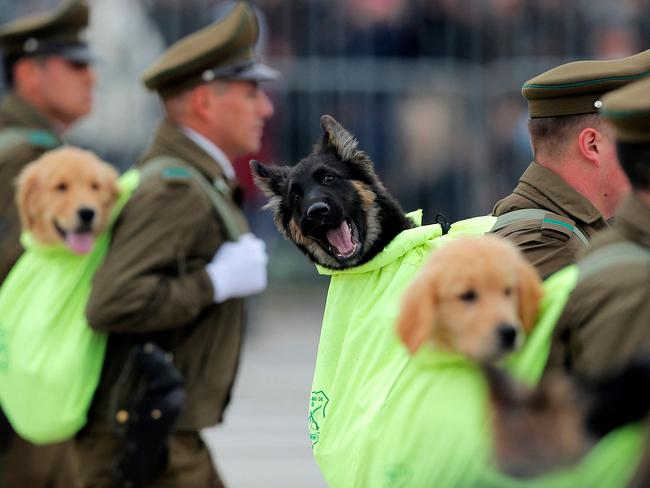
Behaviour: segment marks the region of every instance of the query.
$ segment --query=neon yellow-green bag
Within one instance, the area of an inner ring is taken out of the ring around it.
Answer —
[[[15,430],[22,438],[37,444],[61,441],[71,437],[86,423],[86,413],[99,380],[106,346],[106,336],[90,330],[85,318],[85,307],[90,292],[92,277],[105,256],[110,238],[110,231],[106,230],[97,240],[91,252],[85,255],[75,255],[63,246],[38,246],[26,232],[21,238],[25,251],[11,271],[0,289],[0,402],[2,409]],[[119,179],[121,194],[110,218],[111,225],[138,184],[140,177],[138,171],[132,169]]]
[[[423,263],[429,252],[455,237],[466,234],[481,234],[492,229],[494,217],[480,217],[455,223],[444,237],[438,225],[418,227],[403,232],[373,260],[357,268],[335,271],[319,268],[319,272],[331,275],[309,409],[309,427],[314,455],[329,487],[442,487],[446,488],[497,487],[530,487],[623,486],[635,464],[639,451],[640,431],[633,427],[616,432],[604,439],[580,467],[532,482],[523,482],[503,476],[491,466],[491,438],[489,434],[486,387],[481,371],[462,356],[424,348],[411,359],[394,332],[394,320],[398,312],[402,294]],[[539,379],[547,359],[553,327],[576,281],[577,271],[570,269],[547,280],[540,320],[522,350],[508,361],[507,368],[521,379],[533,385]],[[422,214],[411,216],[419,223]],[[591,480],[596,484],[583,484],[582,480]]]

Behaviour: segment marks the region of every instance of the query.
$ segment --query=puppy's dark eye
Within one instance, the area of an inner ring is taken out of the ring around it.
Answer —
[[[460,299],[465,302],[470,303],[471,303],[476,301],[478,297],[477,293],[473,290],[468,290],[459,296]]]
[[[98,191],[99,189],[99,184],[97,182],[93,182],[91,185],[91,189],[94,191]]]
[[[68,187],[67,183],[63,182],[61,183],[60,183],[55,187],[57,191],[62,192],[66,192],[68,188]]]
[[[512,294],[512,288],[509,287],[504,290],[504,294],[506,297],[510,297]]]
[[[333,183],[336,179],[336,176],[332,174],[325,174],[322,179],[323,184],[324,184],[328,185]]]

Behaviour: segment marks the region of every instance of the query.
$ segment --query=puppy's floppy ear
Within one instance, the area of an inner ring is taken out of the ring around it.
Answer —
[[[537,318],[540,302],[543,295],[542,283],[537,270],[522,257],[517,264],[517,270],[519,285],[519,316],[522,322],[522,325],[525,331],[531,331]]]
[[[32,229],[35,223],[35,215],[36,211],[35,204],[35,196],[40,190],[40,184],[38,176],[38,163],[31,163],[24,168],[18,176],[15,182],[16,186],[16,202],[23,230],[27,230]]]
[[[411,354],[415,353],[426,340],[432,336],[434,326],[436,311],[435,282],[435,273],[428,269],[415,279],[407,289],[403,298],[401,310],[396,325],[398,335]]]
[[[120,193],[120,189],[118,183],[118,173],[113,166],[106,162],[102,162],[104,176],[103,177],[104,181],[109,192],[110,198],[110,205],[112,206],[116,201]]]
[[[352,161],[358,158],[360,155],[366,157],[358,149],[358,142],[355,137],[351,134],[332,117],[324,114],[321,118],[321,126],[324,131],[323,142],[323,146],[332,145],[342,161]]]

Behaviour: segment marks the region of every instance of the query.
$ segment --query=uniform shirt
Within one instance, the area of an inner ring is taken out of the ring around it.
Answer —
[[[236,176],[235,171],[230,161],[223,151],[217,146],[205,137],[192,129],[183,126],[180,130],[215,160],[215,162],[219,164],[223,172],[228,179],[234,180]]]
[[[15,202],[15,181],[18,175],[26,165],[36,159],[49,149],[61,144],[60,140],[53,127],[36,109],[13,92],[5,96],[0,104],[0,283],[3,281],[23,251],[19,241],[21,227],[18,213]],[[2,135],[4,129],[25,129],[43,130],[50,140],[42,141],[11,141],[7,144],[2,144]]]
[[[134,345],[151,339],[173,355],[174,364],[183,375],[188,398],[178,425],[179,430],[197,430],[218,422],[228,401],[238,362],[241,340],[244,300],[232,299],[220,304],[213,304],[214,290],[205,268],[226,238],[224,227],[207,195],[194,179],[179,177],[166,178],[162,173],[148,178],[140,184],[116,221],[110,247],[102,267],[96,273],[87,309],[88,322],[94,329],[110,333],[104,368],[90,414],[90,428],[110,429],[111,397],[116,391],[120,397],[133,399],[135,386],[131,379],[120,385],[118,379]],[[160,156],[171,156],[191,165],[212,181],[223,178],[221,167],[179,128],[168,121],[162,121],[155,134],[152,143],[138,165]],[[241,210],[232,201],[228,200],[231,212],[243,232],[247,229]]]
[[[557,325],[548,366],[548,370],[563,367],[573,372],[590,375],[596,375],[613,369],[624,364],[636,355],[650,351],[650,268],[635,264],[620,264],[607,267],[602,271],[580,282],[571,294],[569,301]],[[622,204],[617,214],[614,226],[596,238],[586,255],[609,244],[620,242],[633,242],[650,250],[650,205],[633,195]]]
[[[524,173],[512,194],[497,202],[492,215],[497,216],[520,209],[542,209],[570,219],[590,239],[599,231],[607,227],[607,223],[597,209],[590,203],[588,199],[575,190],[556,173],[533,161]],[[575,262],[579,253],[583,251],[585,247],[581,240],[570,231],[563,232],[558,230],[542,229],[539,223],[533,224],[529,222],[516,222],[494,233],[510,240],[521,250],[526,258],[539,272],[543,278],[564,267]]]

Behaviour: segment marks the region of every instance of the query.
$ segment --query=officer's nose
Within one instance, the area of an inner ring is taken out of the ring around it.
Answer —
[[[514,326],[510,324],[505,323],[499,325],[496,330],[499,340],[501,347],[506,350],[510,350],[514,349],[515,344],[517,336],[517,330]]]
[[[322,218],[329,214],[331,208],[324,202],[318,202],[309,206],[307,210],[307,216],[311,219]]]

